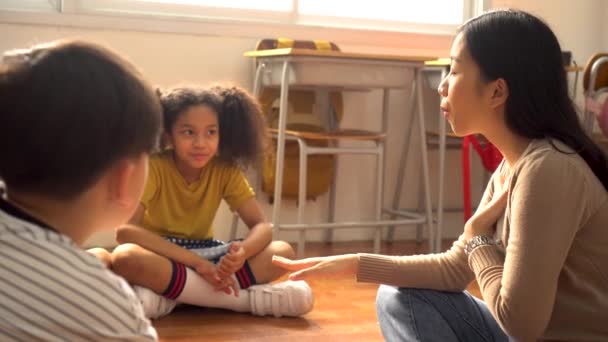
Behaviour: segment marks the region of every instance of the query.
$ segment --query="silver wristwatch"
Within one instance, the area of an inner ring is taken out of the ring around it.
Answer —
[[[467,256],[475,249],[480,246],[487,245],[495,245],[497,244],[494,238],[486,235],[478,235],[468,240],[465,246],[464,251]]]

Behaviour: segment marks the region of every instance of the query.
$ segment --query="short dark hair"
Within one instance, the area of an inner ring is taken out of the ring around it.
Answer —
[[[218,160],[237,165],[244,168],[258,163],[267,146],[267,131],[265,121],[258,101],[244,89],[236,86],[215,85],[208,88],[196,86],[182,86],[173,88],[161,93],[161,102],[163,109],[165,130],[169,135],[178,117],[192,106],[203,105],[207,106],[215,112],[218,116],[220,138],[218,150]]]
[[[465,23],[460,30],[466,43],[466,47],[481,71],[481,79],[485,82],[503,78],[509,87],[509,95],[506,103],[505,118],[507,126],[514,132],[521,136],[532,139],[549,138],[561,141],[570,147],[582,157],[608,191],[608,162],[605,154],[584,131],[578,117],[576,109],[569,95],[567,79],[557,38],[548,25],[535,16],[519,10],[494,10],[474,18]]]
[[[111,51],[98,45],[82,41],[59,41],[5,53],[0,66],[0,178],[4,179],[9,195],[11,191],[40,194],[56,198],[67,199],[77,196],[93,184],[113,163],[122,158],[133,157],[149,152],[156,146],[160,128],[161,110],[158,98],[153,90],[133,66]]]

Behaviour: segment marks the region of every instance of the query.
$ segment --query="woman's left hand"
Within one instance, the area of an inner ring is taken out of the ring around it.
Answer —
[[[495,225],[501,215],[503,215],[506,208],[508,192],[506,187],[493,197],[491,201],[478,211],[466,222],[465,227],[464,236],[466,241],[476,236],[480,235],[493,236],[495,231]]]

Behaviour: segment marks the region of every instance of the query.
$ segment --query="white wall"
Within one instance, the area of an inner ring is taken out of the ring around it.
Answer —
[[[78,37],[109,45],[138,65],[152,82],[161,86],[168,86],[181,82],[209,83],[219,81],[231,81],[249,88],[252,83],[252,62],[241,56],[243,52],[252,49],[259,38],[285,35],[300,39],[313,39],[322,38],[335,40],[345,51],[443,56],[449,52],[450,37],[408,34],[355,32],[354,34],[340,35],[331,30],[298,30],[286,34],[271,30],[260,35],[236,33],[219,35],[196,26],[190,33],[159,33],[152,30],[136,30],[111,23],[103,28],[96,28],[89,25],[56,22],[45,25],[21,24],[14,18],[0,15],[0,51],[27,46],[35,43],[61,38]],[[492,7],[517,7],[534,12],[547,20],[556,32],[565,49],[572,50],[576,61],[582,64],[595,50],[608,50],[608,34],[600,35],[603,21],[603,33],[608,31],[608,21],[601,19],[601,13],[608,13],[608,1],[596,0],[567,1],[563,0],[493,0]],[[343,157],[340,162],[338,186],[339,191],[337,217],[344,219],[370,219],[373,215],[373,205],[370,182],[362,181],[373,176],[374,164],[372,160],[362,163],[354,157]],[[406,128],[405,111],[409,89],[391,92],[389,114],[391,123],[389,132],[385,199],[391,199],[402,138]],[[368,94],[346,94],[344,126],[377,127],[381,94],[375,91]],[[459,151],[453,151],[447,155],[446,207],[461,207],[462,188]],[[402,203],[408,207],[416,207],[419,175],[417,159],[419,147],[416,142],[411,148],[407,176],[410,181],[403,190]],[[327,195],[308,204],[310,222],[322,220],[326,214]],[[231,216],[224,206],[217,215],[215,225],[218,238],[226,239]],[[456,237],[462,228],[462,213],[447,214],[446,236]],[[372,232],[365,230],[339,230],[334,235],[337,240],[371,239]],[[482,171],[478,167],[473,170],[473,198],[479,198],[483,185]],[[434,150],[430,154],[433,195],[436,193],[436,154]],[[282,216],[291,221],[295,220],[295,203],[287,201]],[[101,234],[92,239],[92,244],[107,245],[112,243],[111,234]],[[430,88],[428,107],[434,117],[437,105]],[[397,238],[412,238],[413,229],[399,229]],[[263,206],[267,216],[271,216],[271,206],[262,198]],[[295,233],[282,235],[282,239],[295,240]],[[321,239],[321,233],[311,232],[310,239]],[[243,28],[232,32],[244,32]]]
[[[608,13],[608,1],[603,1],[603,9],[601,9],[601,13],[605,14],[604,15],[604,16],[601,20],[603,23],[603,27],[602,31],[603,37],[603,46],[602,51],[608,52],[608,21],[606,18],[606,13]]]
[[[601,51],[608,51],[608,19],[608,0],[588,0],[574,1],[560,0],[556,1],[550,0],[491,0],[492,7],[497,8],[509,7],[524,10],[534,14],[545,20],[557,35],[562,49],[572,51],[574,61],[583,67],[594,53]],[[578,85],[577,104],[582,105],[582,81]]]
[[[604,0],[560,1],[544,0],[492,0],[492,7],[509,7],[516,8],[527,11],[544,19],[550,26],[556,34],[559,40],[563,50],[568,50],[573,51],[573,59],[577,61],[579,65],[583,65],[592,54],[602,48],[605,33],[603,29],[605,26],[607,12],[606,7],[607,2]]]

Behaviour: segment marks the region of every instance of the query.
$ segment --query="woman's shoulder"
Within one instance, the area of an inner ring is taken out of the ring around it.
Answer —
[[[524,174],[528,177],[536,178],[541,177],[544,181],[541,183],[546,183],[556,190],[563,189],[566,184],[577,185],[588,190],[593,193],[601,197],[605,197],[605,191],[601,191],[604,187],[583,158],[570,147],[560,141],[541,139],[532,141],[530,145],[522,157],[517,163],[513,171],[515,175],[520,175]]]
[[[588,168],[584,160],[569,146],[557,140],[540,139],[531,141],[522,158],[517,162],[515,170],[519,170],[531,168],[541,168],[550,170],[556,168],[564,169],[565,168],[571,168],[577,170]]]

